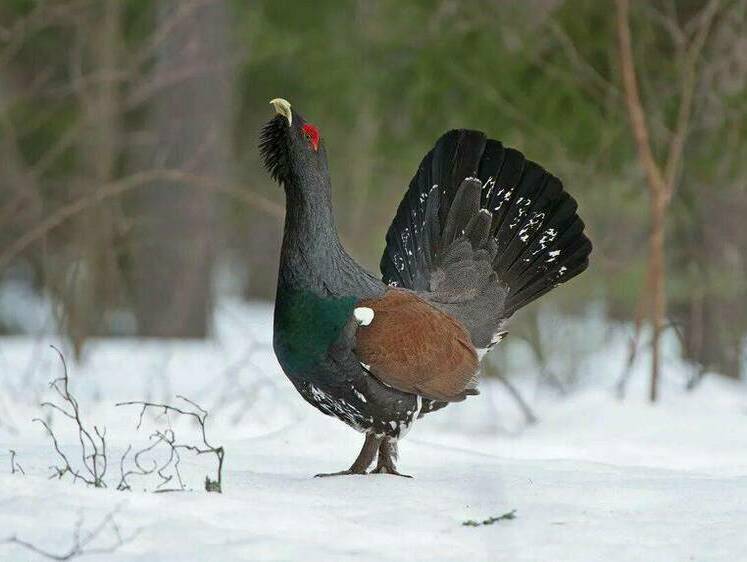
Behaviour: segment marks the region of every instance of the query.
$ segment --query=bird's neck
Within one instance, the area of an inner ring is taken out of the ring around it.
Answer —
[[[274,329],[273,344],[276,355],[287,373],[308,373],[323,360],[325,353],[338,338],[341,331],[351,317],[357,299],[352,292],[346,290],[345,273],[351,269],[344,266],[350,259],[342,247],[335,226],[328,184],[306,189],[296,190],[296,186],[286,187],[286,216],[274,315]]]
[[[309,290],[322,294],[329,292],[331,277],[335,275],[339,264],[347,255],[341,244],[335,224],[331,196],[331,188],[328,181],[320,181],[314,185],[299,185],[295,184],[286,186],[286,214],[278,284],[280,289],[296,289]]]

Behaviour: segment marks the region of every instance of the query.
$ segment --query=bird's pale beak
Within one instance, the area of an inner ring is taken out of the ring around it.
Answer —
[[[287,100],[280,98],[276,98],[270,101],[270,103],[273,107],[276,113],[283,115],[287,119],[289,126],[292,125],[292,117],[291,104]]]

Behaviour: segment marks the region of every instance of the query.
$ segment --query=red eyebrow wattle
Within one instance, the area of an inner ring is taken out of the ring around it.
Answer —
[[[315,151],[318,150],[318,146],[320,137],[318,129],[314,125],[310,124],[305,124],[302,128],[303,131],[310,140]]]

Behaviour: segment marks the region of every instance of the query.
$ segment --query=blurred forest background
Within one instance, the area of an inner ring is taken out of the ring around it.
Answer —
[[[92,337],[121,336],[209,338],[215,303],[227,295],[272,300],[284,210],[283,192],[261,168],[256,147],[259,128],[273,115],[268,100],[282,96],[319,128],[329,150],[338,225],[351,254],[376,271],[388,223],[419,161],[440,134],[453,127],[477,128],[515,147],[559,176],[577,200],[595,248],[589,272],[521,313],[511,331],[541,365],[560,348],[569,358],[567,373],[547,373],[560,387],[572,383],[573,362],[602,340],[582,329],[571,343],[547,328],[549,316],[573,322],[594,316],[608,326],[629,326],[631,350],[647,345],[661,333],[677,342],[677,351],[704,373],[744,377],[747,305],[747,0],[654,0],[643,2],[580,0],[281,1],[269,0],[4,0],[0,5],[0,334],[61,330],[81,355]],[[35,302],[47,302],[54,313],[54,326],[33,323]]]

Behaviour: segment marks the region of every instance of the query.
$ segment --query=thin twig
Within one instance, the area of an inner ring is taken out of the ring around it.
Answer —
[[[112,553],[125,544],[134,540],[139,533],[139,529],[128,536],[123,536],[115,518],[121,507],[121,504],[103,518],[101,522],[88,532],[82,533],[84,521],[82,514],[77,519],[73,528],[72,544],[68,550],[62,553],[51,552],[23,539],[13,536],[5,540],[1,544],[14,544],[51,560],[64,561],[72,560],[79,557],[96,554],[108,554]],[[114,538],[114,542],[108,546],[90,547],[92,543],[108,530]]]
[[[523,398],[517,389],[509,382],[507,378],[500,373],[497,373],[497,379],[506,389],[515,401],[524,416],[525,421],[528,425],[532,425],[537,422],[537,418],[528,404]]]
[[[205,489],[209,492],[222,492],[222,474],[225,452],[223,446],[214,446],[209,442],[206,432],[206,423],[209,413],[195,402],[181,395],[176,396],[197,411],[194,411],[168,404],[143,401],[132,401],[117,403],[116,406],[123,406],[136,405],[141,407],[138,420],[137,429],[141,427],[145,411],[149,408],[160,410],[165,414],[172,412],[195,419],[200,429],[203,446],[192,445],[177,443],[172,429],[162,432],[158,431],[151,436],[160,442],[165,443],[171,448],[172,455],[164,466],[160,469],[155,471],[163,480],[161,485],[165,485],[171,478],[163,473],[163,468],[167,467],[173,463],[174,469],[181,489],[185,489],[178,468],[180,460],[178,453],[179,449],[187,450],[198,455],[207,454],[215,455],[218,463],[216,480],[212,480],[206,476]],[[148,474],[155,472],[149,469]],[[144,450],[145,451],[152,449],[151,447]],[[142,473],[142,468],[138,467]]]
[[[700,25],[691,46],[687,50],[685,56],[685,63],[682,80],[678,115],[674,133],[669,148],[665,171],[666,187],[666,194],[667,200],[671,199],[675,188],[677,175],[679,171],[680,163],[688,131],[690,125],[694,94],[697,76],[697,65],[703,48],[719,5],[719,0],[711,0],[703,10],[699,18]]]
[[[9,449],[10,455],[11,474],[15,474],[18,472],[24,475],[26,474],[21,465],[17,463],[16,458],[16,451],[12,449]]]
[[[52,381],[49,386],[57,393],[61,400],[61,405],[53,402],[43,402],[40,406],[49,408],[60,413],[70,420],[74,422],[77,430],[81,459],[84,471],[75,469],[62,449],[53,430],[47,422],[39,418],[32,420],[41,423],[51,439],[54,448],[58,456],[62,461],[62,466],[52,466],[53,473],[51,477],[61,479],[67,474],[71,474],[74,481],[79,479],[89,485],[96,487],[106,487],[104,479],[107,470],[106,429],[100,430],[97,426],[93,425],[93,433],[87,429],[82,419],[78,401],[69,389],[69,376],[66,361],[61,351],[54,346],[50,346],[59,355],[63,368],[63,376]]]
[[[625,95],[624,98],[628,111],[639,157],[648,179],[648,185],[651,190],[664,190],[665,180],[653,154],[648,125],[639,92],[638,81],[634,64],[631,35],[629,23],[629,0],[616,0],[617,10],[617,26],[621,71]]]
[[[151,170],[135,173],[125,178],[108,183],[70,203],[59,208],[11,243],[0,254],[0,271],[6,268],[10,262],[32,244],[80,213],[101,203],[106,200],[117,197],[136,189],[143,188],[156,182],[174,182],[175,185],[196,187],[212,192],[225,194],[279,219],[285,215],[283,206],[243,188],[235,187],[213,179],[173,169],[165,170]]]

